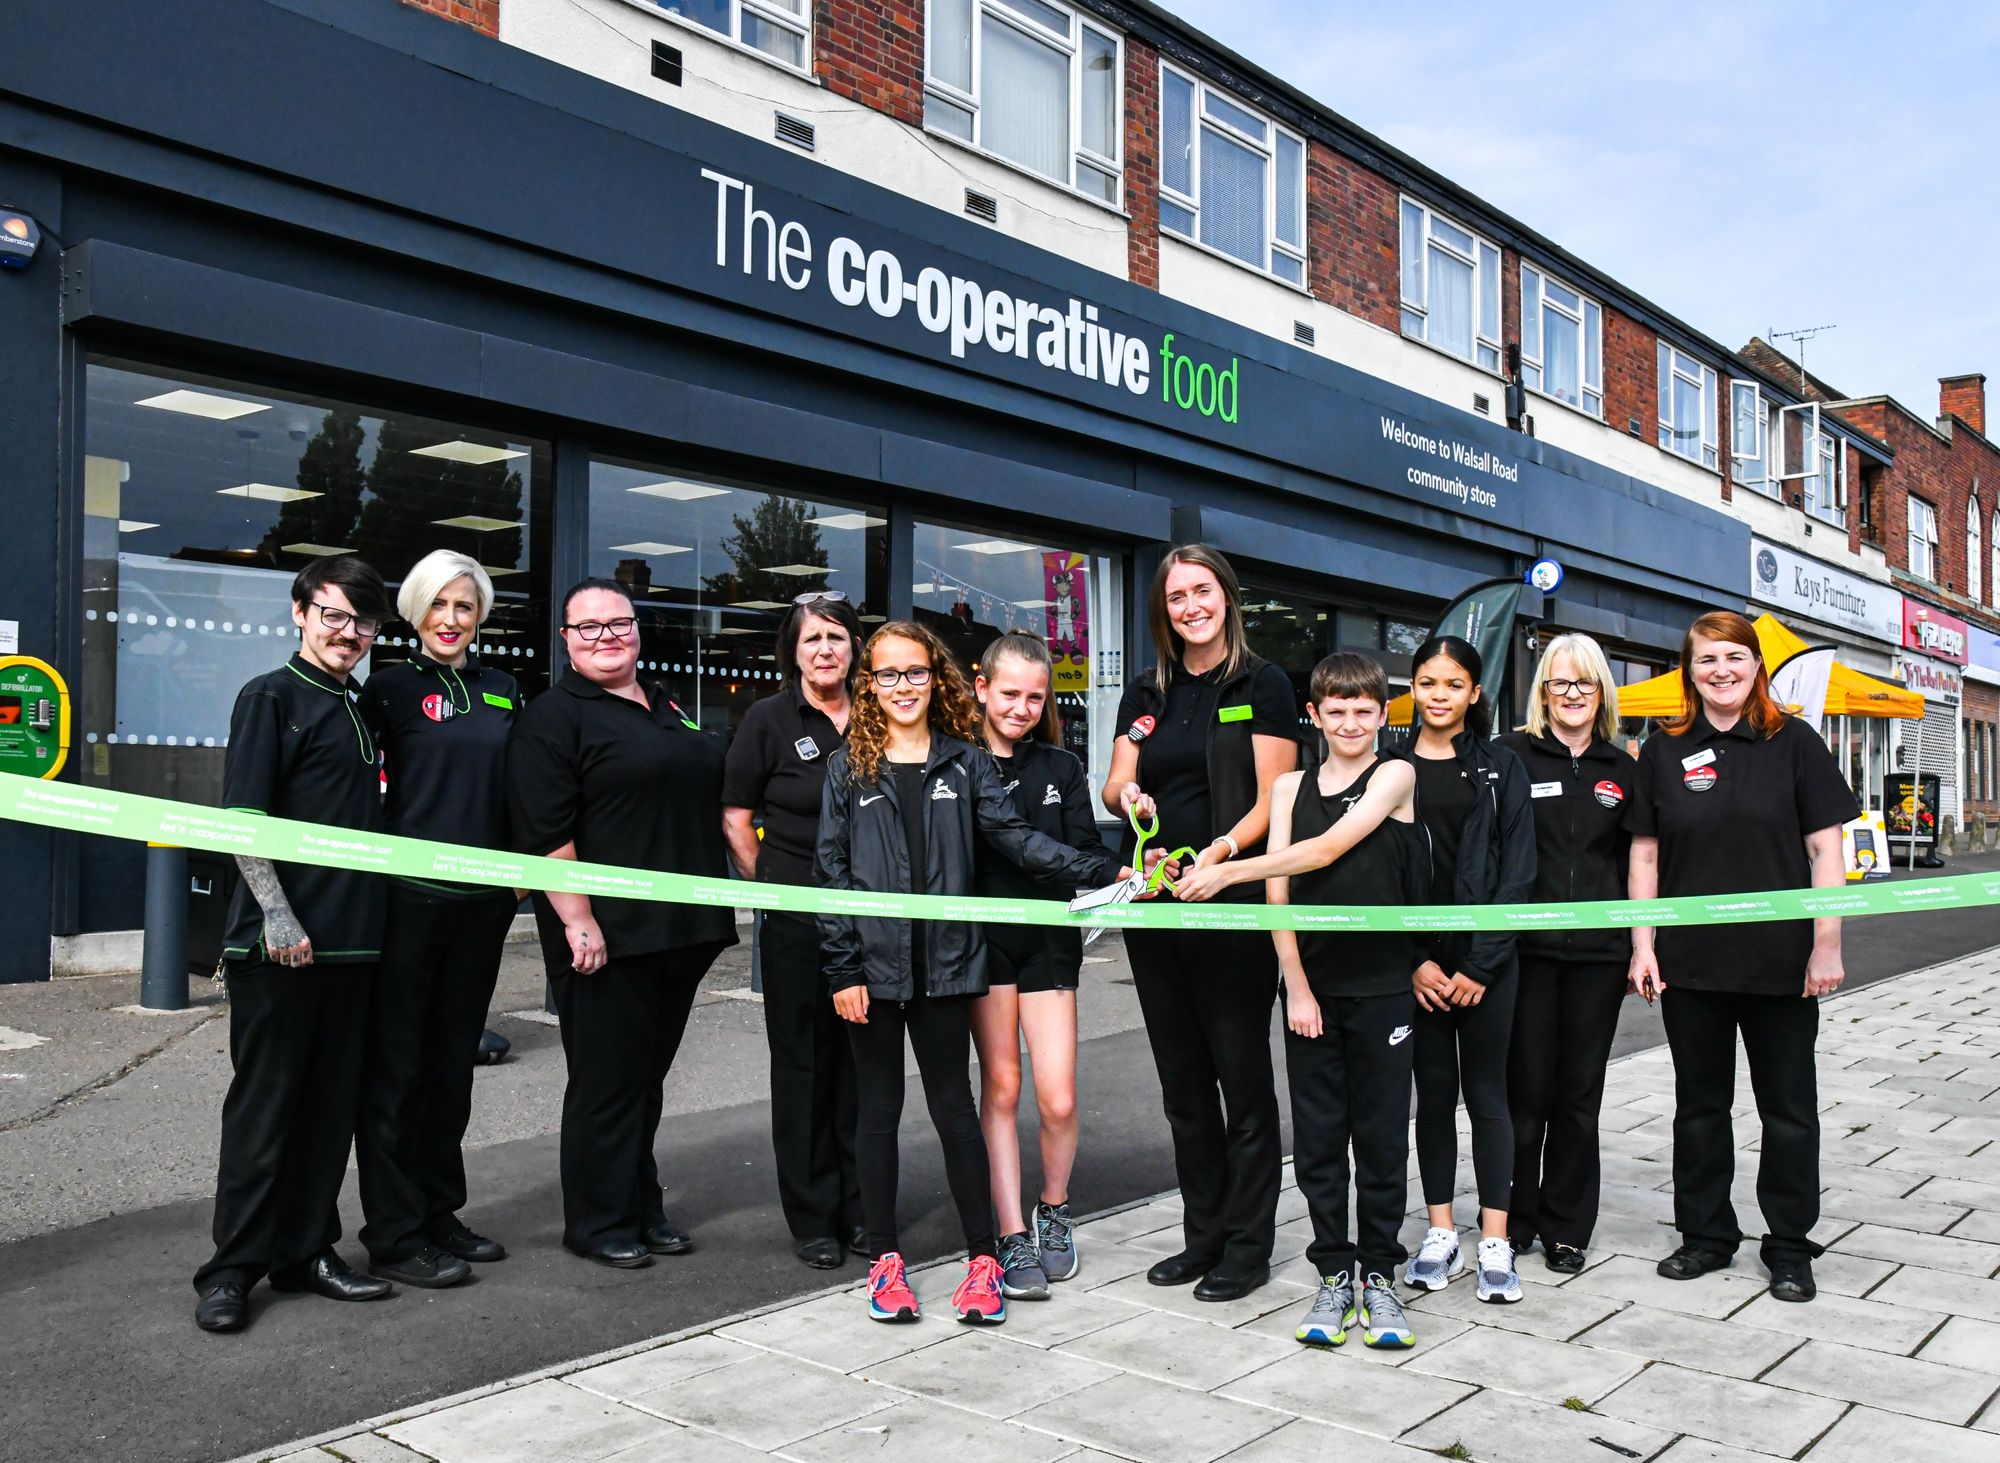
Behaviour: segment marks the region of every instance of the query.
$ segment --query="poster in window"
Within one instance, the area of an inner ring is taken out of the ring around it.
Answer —
[[[1053,690],[1058,693],[1089,691],[1090,681],[1087,566],[1084,554],[1050,550],[1043,554],[1046,608],[1046,632],[1053,664]]]

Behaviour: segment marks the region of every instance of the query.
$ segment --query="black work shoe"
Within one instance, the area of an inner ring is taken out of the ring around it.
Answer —
[[[1214,1265],[1213,1261],[1185,1252],[1157,1261],[1146,1273],[1146,1279],[1151,1284],[1159,1286],[1174,1286],[1190,1283],[1203,1277]]]
[[[383,1298],[392,1293],[393,1287],[385,1281],[369,1278],[354,1270],[333,1250],[329,1248],[302,1265],[271,1274],[270,1279],[271,1288],[282,1291],[307,1291],[332,1300],[360,1302]]]
[[[379,1278],[419,1288],[440,1289],[452,1287],[466,1281],[471,1275],[470,1265],[461,1258],[426,1244],[412,1255],[400,1259],[384,1260],[371,1258],[368,1267],[369,1273]]]
[[[203,1330],[213,1332],[231,1332],[243,1329],[248,1319],[247,1297],[244,1287],[235,1282],[224,1280],[200,1292],[195,1313],[196,1324]]]
[[[609,1241],[593,1247],[565,1245],[574,1254],[599,1264],[615,1268],[632,1269],[646,1267],[652,1263],[652,1255],[647,1246],[636,1241]]]
[[[864,1225],[855,1225],[847,1237],[847,1248],[852,1253],[872,1260],[874,1256],[867,1229]]]
[[[432,1242],[439,1250],[465,1261],[476,1263],[489,1263],[504,1260],[507,1254],[505,1247],[493,1240],[473,1232],[455,1217],[436,1227],[431,1236]]]
[[[642,1231],[641,1238],[648,1251],[655,1255],[670,1255],[683,1253],[693,1249],[693,1239],[669,1221],[663,1220],[659,1223],[647,1227]]]
[[[1817,1291],[1809,1257],[1797,1256],[1770,1260],[1766,1262],[1771,1275],[1770,1294],[1774,1300],[1799,1303],[1808,1302],[1815,1298]]]
[[[1258,1266],[1253,1269],[1241,1272],[1226,1272],[1220,1269],[1211,1270],[1194,1288],[1193,1295],[1196,1300],[1211,1302],[1226,1302],[1244,1298],[1269,1280],[1269,1266]]]
[[[1548,1269],[1560,1273],[1574,1275],[1582,1272],[1586,1263],[1586,1253],[1582,1248],[1557,1242],[1545,1245],[1545,1263]]]
[[[800,1261],[811,1268],[826,1270],[838,1268],[845,1262],[845,1247],[839,1239],[830,1237],[820,1237],[802,1241],[797,1244],[795,1252]]]
[[[1690,1244],[1683,1244],[1672,1254],[1658,1263],[1655,1273],[1672,1280],[1693,1280],[1707,1273],[1728,1267],[1733,1261],[1733,1253],[1709,1250]]]

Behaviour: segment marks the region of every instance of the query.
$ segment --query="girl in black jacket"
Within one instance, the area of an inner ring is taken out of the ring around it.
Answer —
[[[1597,1215],[1600,1171],[1598,1123],[1606,1069],[1626,988],[1631,937],[1622,929],[1534,932],[1521,937],[1521,971],[1509,1060],[1510,1107],[1516,1140],[1510,1225],[1517,1254],[1541,1239],[1548,1268],[1564,1274],[1580,1273]],[[1555,903],[1625,899],[1630,838],[1624,825],[1637,763],[1617,746],[1617,693],[1604,652],[1590,636],[1565,633],[1546,647],[1530,690],[1527,729],[1497,739],[1520,758],[1530,781],[1537,853],[1534,901]]]
[[[847,744],[829,760],[816,853],[816,878],[823,887],[886,893],[969,894],[973,887],[976,838],[1031,873],[1078,887],[1109,882],[1122,874],[1115,855],[1078,852],[1033,830],[1014,812],[987,752],[974,745],[979,716],[962,674],[932,631],[896,621],[875,631],[860,658]],[[915,1321],[918,1311],[896,1238],[897,1137],[904,1092],[904,1032],[914,1050],[969,1251],[968,1272],[951,1299],[960,1321],[995,1324],[1006,1317],[990,1203],[988,1159],[968,1079],[971,998],[987,991],[987,944],[981,925],[826,914],[819,919],[832,999],[848,1028],[857,1068],[859,1111],[856,1145],[863,1213],[874,1258],[869,1277],[870,1314],[882,1321]]]
[[[1517,985],[1515,936],[1498,932],[1438,934],[1412,980],[1419,1008],[1415,1034],[1416,1146],[1430,1225],[1419,1253],[1405,1268],[1406,1284],[1436,1291],[1464,1269],[1452,1209],[1457,1153],[1456,1110],[1461,1091],[1471,1123],[1474,1166],[1481,1210],[1478,1298],[1499,1303],[1519,1301],[1522,1292],[1507,1237],[1514,1141],[1506,1091],[1507,1057]],[[1413,656],[1412,695],[1421,725],[1411,744],[1397,751],[1416,768],[1418,817],[1431,837],[1434,904],[1504,904],[1525,900],[1534,883],[1536,859],[1528,779],[1515,754],[1487,740],[1491,718],[1481,690],[1482,659],[1473,645],[1457,636],[1435,636]]]

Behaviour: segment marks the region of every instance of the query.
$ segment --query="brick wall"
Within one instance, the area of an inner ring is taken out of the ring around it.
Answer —
[[[488,36],[498,38],[500,0],[402,0],[406,4],[411,5],[420,10],[472,27]]]
[[[1159,144],[1159,57],[1156,49],[1130,34],[1125,38],[1124,99],[1124,207],[1128,215],[1128,277],[1135,283],[1157,290],[1159,283],[1158,195],[1160,171]]]
[[[1638,438],[1650,444],[1658,444],[1658,383],[1657,338],[1654,332],[1601,302],[1603,326],[1604,421],[1612,430],[1630,435],[1630,422],[1636,418],[1639,424]]]
[[[1313,295],[1323,302],[1390,330],[1400,330],[1398,189],[1382,177],[1344,157],[1319,141],[1310,141],[1308,159],[1307,200],[1309,283]]]
[[[924,35],[924,0],[816,0],[814,11],[815,72],[830,90],[912,126],[921,126],[923,117]]]

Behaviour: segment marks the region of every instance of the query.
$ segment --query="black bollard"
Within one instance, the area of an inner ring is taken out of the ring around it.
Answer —
[[[180,1011],[188,1006],[187,929],[189,875],[187,850],[167,845],[148,844],[140,1005],[147,1010]]]

